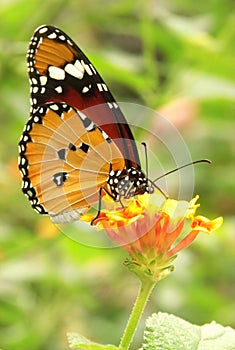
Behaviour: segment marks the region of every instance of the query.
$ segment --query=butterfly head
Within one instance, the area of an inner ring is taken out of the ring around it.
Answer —
[[[132,167],[128,169],[124,168],[122,171],[118,170],[118,171],[111,170],[109,174],[109,178],[107,182],[110,188],[111,193],[113,198],[117,201],[123,198],[128,199],[136,195],[144,194],[145,192],[149,193],[153,193],[154,189],[152,185],[148,183],[149,181],[141,170],[134,168],[136,167]]]

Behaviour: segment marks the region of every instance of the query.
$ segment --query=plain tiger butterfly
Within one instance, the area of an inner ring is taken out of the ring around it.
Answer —
[[[74,42],[60,29],[47,25],[43,25],[36,30],[30,42],[27,57],[28,72],[30,81],[31,103],[30,117],[24,128],[19,144],[19,166],[22,176],[22,190],[29,200],[33,208],[40,214],[48,214],[53,222],[58,223],[71,222],[77,220],[94,204],[98,202],[106,192],[116,201],[146,192],[153,193],[153,185],[141,170],[138,152],[132,133],[124,116],[105,83],[89,60]]]

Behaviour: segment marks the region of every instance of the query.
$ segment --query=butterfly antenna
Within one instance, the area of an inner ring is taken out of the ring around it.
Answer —
[[[160,179],[170,174],[180,170],[181,169],[198,163],[207,163],[211,164],[212,162],[210,160],[206,159],[200,159],[202,160],[197,160],[183,165],[172,170],[158,177],[154,180],[152,182],[154,183],[158,181]]]
[[[158,189],[167,200],[168,197],[161,188],[156,185],[150,178],[149,180],[148,172],[149,174],[148,168],[149,170],[148,163],[148,157],[147,146],[145,142],[140,143],[144,146],[145,154],[145,159],[146,175],[147,183],[150,183],[152,187],[152,191],[154,191],[154,187]],[[148,192],[151,193],[153,192]]]
[[[149,172],[148,169],[149,171],[148,167],[149,169],[148,164],[148,157],[147,146],[145,142],[140,143],[143,145],[145,153],[145,164],[146,174],[146,178],[149,179],[148,172]]]

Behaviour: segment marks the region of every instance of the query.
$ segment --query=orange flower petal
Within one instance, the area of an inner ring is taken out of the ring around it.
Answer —
[[[124,202],[126,206],[122,208],[119,203],[116,203],[105,196],[103,199],[105,209],[101,211],[99,216],[94,223],[100,229],[104,229],[111,240],[118,245],[123,247],[130,255],[134,262],[132,266],[142,269],[147,273],[158,278],[160,271],[172,271],[172,262],[178,252],[187,247],[192,243],[200,232],[209,233],[222,225],[223,219],[220,217],[214,220],[210,220],[202,216],[195,216],[195,212],[200,205],[197,204],[198,196],[189,201],[179,201],[171,199],[167,199],[156,190],[155,193],[150,195],[146,193],[137,197]],[[187,220],[191,223],[191,231],[179,240],[181,234]],[[86,213],[81,220],[90,222],[94,217]]]
[[[195,216],[191,223],[191,228],[192,226],[193,230],[197,230],[202,232],[209,233],[221,227],[221,226],[223,222],[223,218],[221,217],[219,217],[213,220],[209,220],[209,219],[203,216]]]

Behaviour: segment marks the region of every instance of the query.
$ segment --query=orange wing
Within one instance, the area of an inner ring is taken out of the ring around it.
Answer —
[[[53,222],[57,223],[68,222],[79,219],[80,215],[84,214],[91,206],[99,200],[99,189],[106,186],[111,164],[113,170],[123,170],[125,163],[123,156],[116,145],[105,133],[83,114],[77,110],[64,103],[50,103],[40,107],[34,112],[26,125],[19,145],[20,149],[19,165],[23,178],[23,191],[30,201],[32,206],[37,212],[50,215]]]
[[[61,103],[65,102],[81,111],[86,111],[86,115],[99,127],[106,132],[120,150],[125,160],[126,168],[135,167],[140,170],[140,161],[135,141],[129,126],[123,114],[108,87],[87,57],[70,37],[61,30],[49,25],[43,25],[35,31],[30,43],[27,56],[28,70],[31,88],[31,104],[33,112],[39,106],[47,103],[56,102]]]

